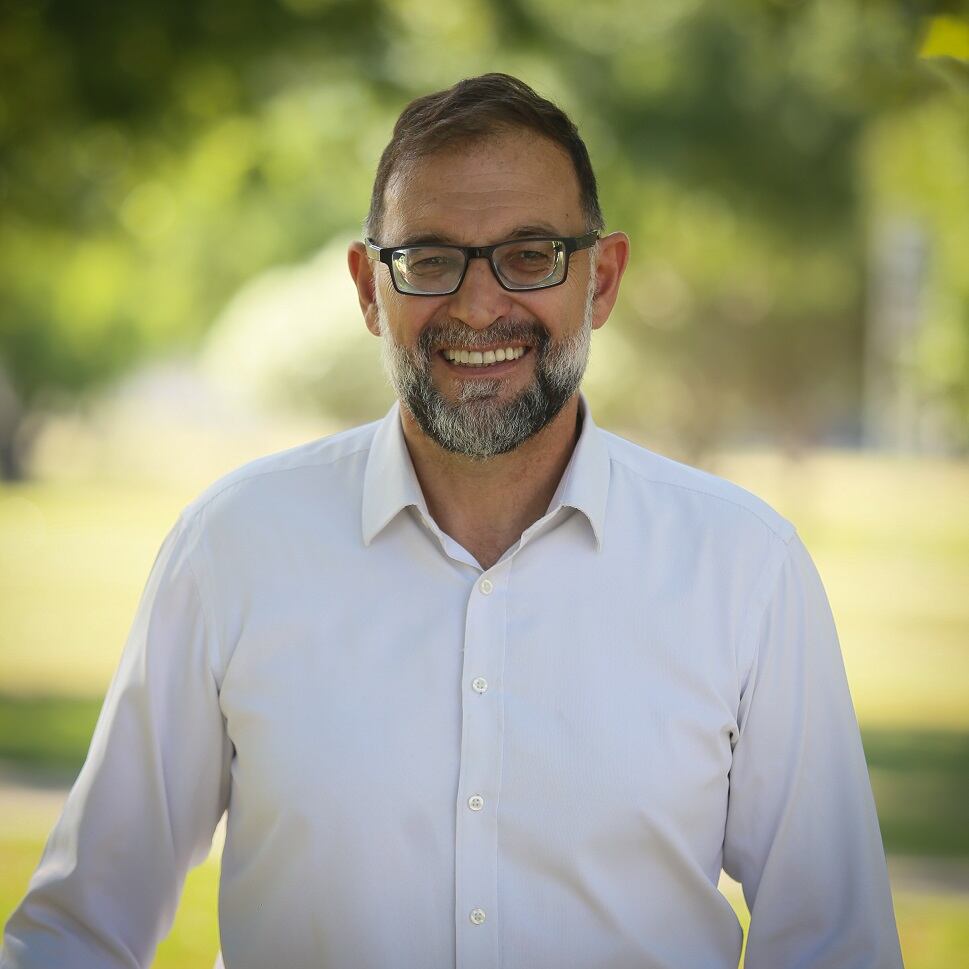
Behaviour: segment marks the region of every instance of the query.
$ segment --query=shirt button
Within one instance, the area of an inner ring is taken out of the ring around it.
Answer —
[[[479,908],[476,908],[471,911],[469,916],[472,923],[476,925],[481,925],[486,920],[486,915],[483,909]]]
[[[482,694],[487,691],[488,685],[487,680],[483,677],[476,677],[472,682],[472,687],[475,692]]]
[[[480,582],[479,587],[480,591],[485,595],[489,595],[493,591],[494,585],[489,579],[485,578]]]
[[[484,800],[482,796],[477,794],[469,797],[468,802],[469,808],[473,811],[481,811],[484,805]]]

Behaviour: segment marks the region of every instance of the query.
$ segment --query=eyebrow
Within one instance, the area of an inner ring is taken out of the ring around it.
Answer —
[[[560,238],[564,235],[546,223],[535,223],[517,227],[499,241],[501,242],[518,239],[536,237],[545,238]],[[450,237],[437,233],[422,233],[408,238],[397,247],[406,247],[422,245],[449,245],[456,246],[460,244]]]

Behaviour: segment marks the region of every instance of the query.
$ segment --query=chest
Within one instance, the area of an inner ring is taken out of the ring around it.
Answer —
[[[657,838],[686,843],[711,870],[719,865],[737,697],[729,605],[696,584],[660,573],[649,582],[635,572],[606,569],[591,554],[562,569],[552,540],[542,556],[520,553],[487,573],[420,557],[405,571],[372,557],[366,569],[351,560],[245,591],[233,623],[233,651],[221,689],[221,703],[234,749],[232,803],[237,826],[261,831],[269,817],[285,828],[305,830],[313,848],[326,854],[363,851],[376,835],[403,846],[410,832],[425,831],[445,871],[460,847],[460,822],[470,797],[479,796],[492,816],[493,850],[531,859],[542,844],[553,858],[566,843],[648,855]]]

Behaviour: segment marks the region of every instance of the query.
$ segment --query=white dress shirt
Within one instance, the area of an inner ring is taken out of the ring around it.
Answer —
[[[23,901],[7,925],[2,969],[116,969],[147,965],[172,921],[186,870],[206,856],[217,820],[228,809],[219,906],[222,949],[227,969],[714,969],[737,966],[743,933],[717,885],[722,868],[742,883],[751,914],[746,969],[897,969],[901,964],[882,843],[833,620],[818,573],[791,523],[746,490],[596,428],[583,397],[581,435],[549,510],[487,571],[430,517],[407,451],[396,404],[384,420],[252,462],[216,483],[185,509],[158,554],[83,767]]]

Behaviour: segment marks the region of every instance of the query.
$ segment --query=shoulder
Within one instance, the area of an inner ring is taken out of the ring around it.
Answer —
[[[600,431],[607,447],[613,476],[644,501],[653,514],[662,513],[689,517],[696,526],[714,527],[720,523],[768,534],[783,544],[788,543],[796,531],[795,526],[763,499],[737,484],[719,476],[654,452],[608,431]]]
[[[291,502],[304,498],[321,501],[358,490],[371,443],[379,421],[367,424],[254,459],[216,480],[183,510],[182,517],[187,523],[197,523],[202,519],[233,517],[262,518],[267,510],[285,513]]]

